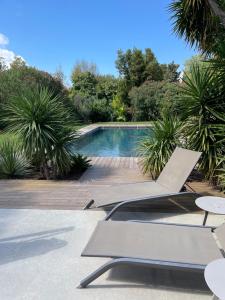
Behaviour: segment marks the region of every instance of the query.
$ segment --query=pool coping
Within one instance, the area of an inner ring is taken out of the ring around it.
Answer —
[[[99,130],[99,129],[112,128],[148,128],[152,126],[151,124],[140,124],[136,125],[124,124],[112,124],[102,125],[93,124],[86,126],[78,130],[79,135],[80,137],[83,136],[90,134]]]

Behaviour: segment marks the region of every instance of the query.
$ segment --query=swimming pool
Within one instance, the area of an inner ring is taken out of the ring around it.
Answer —
[[[150,128],[145,127],[139,128],[126,128],[122,127],[118,128],[112,127],[114,128],[100,128],[96,131],[83,136],[78,139],[73,146],[73,151],[89,156],[120,157],[126,157],[137,156],[137,151],[136,151],[138,143],[141,140],[149,134],[150,134]]]

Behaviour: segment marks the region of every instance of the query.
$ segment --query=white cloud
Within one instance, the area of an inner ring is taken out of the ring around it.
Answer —
[[[4,61],[4,64],[8,67],[10,67],[10,65],[16,57],[20,57],[21,59],[25,61],[21,56],[16,55],[13,51],[6,49],[6,47],[9,43],[9,39],[4,34],[0,33],[0,59]]]
[[[0,47],[0,59],[3,59],[4,63],[8,68],[10,65],[16,57],[20,57],[23,61],[24,59],[20,56],[16,55],[13,51],[5,49],[1,49]]]
[[[0,33],[0,45],[3,46],[7,45],[9,42],[8,36],[7,38],[4,34]]]

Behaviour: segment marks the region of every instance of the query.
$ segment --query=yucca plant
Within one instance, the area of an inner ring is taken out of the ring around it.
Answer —
[[[30,163],[25,154],[22,148],[22,146],[18,138],[18,137],[12,135],[6,134],[2,134],[0,137],[0,178],[17,178],[24,177],[29,175],[31,171],[31,167]]]
[[[83,172],[91,166],[91,161],[87,156],[77,153],[73,155],[72,156],[72,165],[71,172]]]
[[[164,115],[162,120],[159,120],[153,123],[153,125],[149,133],[149,136],[142,140],[139,145],[138,151],[140,158],[140,162],[142,169],[144,173],[150,173],[153,179],[156,179],[162,170],[169,159],[176,146],[181,145],[182,123],[178,118],[171,116],[167,113],[168,114]]]
[[[66,128],[59,133],[58,134],[57,139],[55,142],[51,152],[52,172],[54,178],[63,176],[64,175],[68,174],[73,166],[73,158],[74,154],[71,150],[71,146],[74,142],[75,140],[78,136],[76,132],[72,129],[68,128]]]
[[[190,74],[186,74],[180,100],[182,115],[185,125],[185,133],[188,137],[189,147],[194,150],[202,152],[202,154],[199,166],[207,179],[214,180],[215,169],[218,164],[218,160],[221,155],[223,150],[222,141],[225,132],[224,97],[223,89],[219,83],[215,72],[211,70],[211,66],[201,67],[195,63],[190,70]]]
[[[32,90],[28,90],[23,94],[18,96],[5,106],[4,113],[4,121],[6,122],[8,130],[20,135],[23,141],[23,145],[26,153],[32,160],[39,163],[39,168],[43,177],[49,180],[52,168],[54,175],[61,173],[67,172],[69,167],[69,160],[68,158],[70,154],[67,147],[68,140],[71,141],[77,137],[73,134],[74,130],[70,129],[73,123],[70,112],[65,107],[57,95],[45,88],[33,88]]]

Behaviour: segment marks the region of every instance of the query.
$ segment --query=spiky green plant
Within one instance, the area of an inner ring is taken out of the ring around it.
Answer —
[[[17,178],[24,177],[30,174],[31,168],[31,167],[30,163],[25,154],[23,150],[20,142],[18,138],[15,136],[7,134],[2,134],[0,137],[0,178]]]
[[[91,161],[88,157],[78,153],[77,153],[72,156],[72,167],[71,172],[83,172],[91,166]]]
[[[73,153],[71,150],[71,146],[74,142],[75,140],[78,136],[76,132],[74,132],[74,130],[69,128],[65,128],[59,135],[58,133],[57,139],[54,144],[51,154],[51,158],[53,169],[53,176],[54,178],[65,175],[70,172],[70,170],[73,166]]]
[[[4,121],[6,122],[8,130],[20,135],[23,141],[24,148],[29,157],[34,161],[39,163],[39,167],[42,174],[46,179],[50,179],[50,169],[52,168],[54,174],[67,172],[69,166],[68,159],[70,154],[67,145],[69,139],[70,143],[76,137],[71,128],[73,123],[70,112],[68,111],[60,100],[58,96],[55,96],[52,92],[45,88],[34,88],[31,90],[27,90],[24,94],[20,95],[11,101],[5,108],[5,112]]]
[[[218,163],[218,159],[223,153],[222,139],[224,138],[225,126],[224,94],[223,89],[218,81],[218,78],[215,73],[209,66],[203,67],[193,64],[191,68],[190,74],[186,74],[183,87],[182,85],[182,96],[180,100],[181,109],[182,113],[182,117],[185,121],[185,132],[188,138],[190,148],[194,150],[202,152],[202,154],[199,167],[200,167],[207,179],[213,180],[215,169]]]
[[[153,125],[149,133],[149,136],[142,140],[139,144],[138,151],[140,158],[140,162],[142,169],[144,173],[150,173],[155,180],[162,170],[169,159],[176,146],[181,145],[181,141],[182,125],[181,121],[175,117],[165,115],[162,120],[159,120],[153,123]]]

